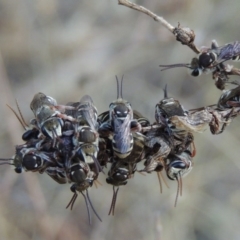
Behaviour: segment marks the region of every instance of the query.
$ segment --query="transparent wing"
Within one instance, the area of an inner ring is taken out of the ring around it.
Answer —
[[[226,44],[227,45],[222,46],[217,49],[216,49],[218,57],[218,61],[224,60],[228,60],[232,59],[232,58],[240,55],[240,42],[236,41],[235,42]]]
[[[122,121],[119,119],[118,118],[114,119],[114,134],[115,146],[118,151],[122,153],[130,152],[128,151],[131,150],[132,146],[132,139],[133,139],[130,128],[131,120],[131,119],[130,115],[126,115],[128,116]]]

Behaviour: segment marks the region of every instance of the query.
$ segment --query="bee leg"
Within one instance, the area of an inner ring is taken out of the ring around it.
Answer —
[[[110,209],[108,215],[111,215],[112,212],[112,216],[114,216],[115,208],[117,198],[118,190],[119,192],[119,188],[118,186],[116,192],[115,190],[115,186],[113,186],[113,195]]]
[[[72,122],[77,122],[77,119],[73,118],[74,117],[64,114],[58,113],[56,116],[62,119],[71,121]]]
[[[71,206],[70,209],[72,210],[74,204],[78,196],[77,192],[76,191],[70,201],[66,207],[66,209],[70,206]]]
[[[94,163],[97,173],[102,172],[104,175],[105,173],[103,170],[103,169],[98,160],[94,155],[91,155],[94,161]]]
[[[132,132],[140,132],[142,130],[142,126],[141,125],[138,121],[134,119],[135,120],[132,120],[130,125],[131,131]]]
[[[219,134],[223,132],[225,129],[228,123],[228,121],[232,116],[234,112],[234,106],[231,111],[232,112],[228,112],[230,113],[226,116],[226,120],[224,121],[226,121],[223,125],[219,133]]]
[[[192,157],[194,157],[196,154],[196,147],[194,142],[191,143],[193,150],[191,156]]]
[[[88,192],[87,188],[86,191],[87,199],[94,213],[98,219],[102,222],[101,218],[100,218],[95,209],[93,206],[88,193]]]
[[[177,184],[178,184],[177,188],[177,192],[174,206],[175,208],[177,206],[178,196],[182,196],[182,178],[180,173],[179,172],[176,176]]]
[[[228,101],[225,103],[232,107],[240,107],[240,102],[232,101]]]
[[[220,122],[217,116],[213,113],[212,114],[213,117],[210,123],[209,124],[211,133],[215,135],[215,134],[219,134]]]
[[[113,133],[113,129],[110,123],[109,122],[105,122],[99,127],[98,131],[102,138],[103,137],[107,137]]]

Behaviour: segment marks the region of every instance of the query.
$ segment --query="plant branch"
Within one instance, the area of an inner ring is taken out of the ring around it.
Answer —
[[[183,45],[187,45],[189,47],[196,53],[200,53],[200,50],[196,47],[194,43],[195,35],[194,31],[189,28],[184,28],[180,27],[180,25],[178,22],[178,27],[174,27],[166,20],[163,17],[159,16],[148,9],[144,7],[131,2],[127,0],[118,0],[118,4],[121,5],[125,6],[132,9],[136,10],[145,14],[151,17],[156,21],[159,22],[172,33],[175,35],[177,41],[180,41]]]

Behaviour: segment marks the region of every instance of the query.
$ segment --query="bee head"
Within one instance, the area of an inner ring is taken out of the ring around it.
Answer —
[[[202,73],[203,72],[201,68],[194,68],[196,69],[192,69],[190,72],[191,75],[195,77],[200,76]]]
[[[215,56],[217,55],[212,52],[203,52],[203,53],[199,55],[199,66],[202,68],[207,68],[211,66],[211,64],[213,64],[217,57]]]
[[[25,170],[28,171],[37,171],[42,167],[43,163],[42,158],[33,154],[29,153],[30,154],[26,154],[23,158],[23,160],[22,164]]]
[[[41,127],[41,130],[44,135],[53,139],[57,137],[62,136],[62,128],[64,124],[62,119],[57,117],[51,117],[44,122]]]

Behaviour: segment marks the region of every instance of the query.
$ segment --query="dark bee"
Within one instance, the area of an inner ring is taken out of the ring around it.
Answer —
[[[132,150],[129,155],[128,155],[124,158],[118,156],[118,155],[114,154],[110,157],[111,167],[110,171],[108,173],[108,178],[106,179],[107,183],[113,185],[113,194],[111,206],[109,212],[109,216],[112,212],[112,215],[114,215],[117,196],[119,190],[119,186],[126,185],[129,178],[131,178],[136,170],[136,167],[137,163],[144,159],[145,155],[145,145],[146,137],[142,134],[138,132],[134,132],[132,133],[133,139],[133,146]],[[133,112],[135,118],[142,127],[144,126],[145,127],[150,125],[149,121],[145,118],[138,112],[134,110]]]
[[[219,100],[217,106],[219,109],[224,110],[228,108],[239,107],[240,107],[240,86],[237,86],[236,88],[224,91]]]
[[[97,179],[97,175],[93,172],[92,172],[87,164],[81,161],[75,157],[73,160],[73,162],[68,171],[68,177],[73,183],[73,184],[70,189],[74,194],[72,198],[66,208],[70,207],[72,211],[72,209],[74,204],[78,196],[77,191],[81,193],[84,198],[87,208],[88,216],[89,220],[89,224],[91,224],[91,215],[89,209],[89,203],[90,205],[92,210],[99,220],[102,221],[100,217],[98,215],[96,211],[93,206],[88,193],[88,188],[92,186],[93,185],[93,181]],[[85,196],[84,191],[86,191],[86,195]]]
[[[42,93],[36,93],[30,105],[31,110],[32,110],[36,118],[36,121],[34,119],[32,123],[33,124],[36,122],[37,126],[45,136],[55,139],[60,136],[62,135],[62,128],[64,124],[63,119],[71,121],[75,121],[75,119],[74,118],[62,113],[68,108],[73,109],[73,107],[69,106],[65,106],[57,105],[57,103],[55,99]]]
[[[75,107],[75,110],[67,111],[65,112],[78,120],[73,124],[74,130],[74,134],[73,138],[74,150],[75,155],[82,161],[90,165],[91,169],[95,171],[97,175],[102,169],[98,160],[97,160],[99,148],[98,149],[99,136],[98,131],[97,110],[93,103],[93,101],[91,97],[85,94],[78,103],[69,103],[68,105]]]
[[[228,124],[237,116],[239,115],[240,109],[240,86],[237,86],[236,88],[228,90],[223,91],[222,95],[221,95],[215,108],[210,106],[209,108],[208,106],[208,110],[212,115],[212,120],[209,125],[211,130],[212,134],[219,134],[223,132]]]
[[[198,56],[192,59],[191,63],[184,64],[180,63],[181,64],[163,65],[159,66],[163,68],[162,71],[165,70],[178,67],[185,67],[190,69],[192,76],[196,77],[204,73],[212,73],[213,78],[215,81],[215,85],[222,91],[225,87],[225,83],[233,83],[228,81],[228,75],[240,75],[240,70],[230,65],[223,63],[229,60],[239,60],[240,54],[240,42],[237,41],[230,43],[224,45],[219,47],[216,40],[212,40],[211,48],[202,47],[201,52]]]
[[[118,193],[119,189],[119,186],[122,186],[127,184],[127,180],[133,175],[136,170],[136,163],[128,163],[120,161],[114,160],[111,166],[111,168],[108,173],[108,177],[106,180],[107,183],[113,185],[113,195],[111,204],[110,209],[108,215],[112,214],[113,216],[115,212],[115,207]]]
[[[186,112],[183,107],[179,102],[180,101],[176,100],[173,98],[168,97],[167,90],[167,84],[164,89],[164,99],[159,102],[160,103],[156,104],[155,111],[155,117],[157,124],[159,124],[165,127],[168,127],[168,122],[169,118],[176,115],[179,116],[185,116],[186,114]],[[172,127],[170,126],[169,126],[170,128]]]
[[[172,118],[176,116],[185,118],[188,114],[188,112],[184,110],[183,106],[179,103],[179,101],[172,98],[168,97],[167,92],[167,85],[164,90],[164,99],[162,100],[156,105],[155,110],[155,117],[157,124],[158,125],[159,125],[163,128],[161,134],[170,145],[172,150],[171,149],[171,153],[174,149],[175,153],[178,153],[188,147],[188,146],[191,142],[189,134],[192,136],[186,129],[182,129],[175,126],[177,125],[173,123]]]
[[[25,171],[29,171],[43,173],[46,169],[46,168],[50,166],[54,166],[55,162],[55,154],[52,152],[46,152],[38,150],[34,147],[30,147],[32,146],[26,144],[22,145],[16,146],[16,152],[14,156],[10,159],[7,160],[9,161],[8,164],[5,160],[5,164],[14,165],[16,174],[17,173],[21,173],[24,168]],[[0,159],[3,160],[4,162],[4,159]]]
[[[76,156],[83,161],[88,164],[89,164],[90,168],[97,174],[102,171],[102,168],[97,158],[99,149],[98,146],[98,142],[99,140],[97,132],[93,131],[90,127],[86,126],[83,126],[79,128],[79,136],[78,140],[79,142],[79,146],[76,150]]]
[[[172,98],[169,98],[167,94],[167,85],[164,90],[164,99],[159,102],[156,106],[155,111],[156,124],[154,124],[152,129],[148,131],[146,135],[149,139],[146,143],[148,147],[148,152],[146,153],[147,159],[145,163],[145,168],[144,170],[148,172],[157,171],[159,179],[160,179],[159,173],[165,168],[166,171],[169,178],[174,175],[175,167],[178,173],[178,166],[180,170],[184,162],[176,161],[182,158],[187,158],[186,154],[185,152],[191,149],[191,155],[188,157],[192,158],[196,153],[194,142],[193,134],[191,133],[192,129],[189,127],[182,127],[182,125],[186,126],[190,125],[194,129],[198,119],[195,119],[191,122],[192,119],[189,117],[189,113],[184,109],[180,102]],[[190,169],[189,164],[184,167],[181,172],[184,176],[186,169]],[[160,128],[154,128],[155,125],[160,126]],[[211,117],[207,123],[208,125],[212,118]],[[160,190],[161,188],[161,181],[160,183]],[[212,117],[210,113],[208,114]],[[182,122],[179,120],[181,118]],[[170,159],[174,159],[173,161]],[[171,166],[170,161],[172,164]]]
[[[240,42],[236,41],[235,42],[226,44],[223,46],[218,47],[216,40],[213,40],[212,43],[211,48],[209,48],[203,47],[201,51],[201,52],[197,58],[193,58],[190,64],[181,64],[165,65],[161,65],[159,66],[164,68],[161,70],[166,70],[171,68],[180,67],[185,67],[190,69],[191,71],[191,75],[196,77],[197,76],[201,75],[202,72],[207,73],[212,72],[217,69],[215,68],[218,66],[224,70],[225,66],[220,64],[226,61],[231,60],[239,60],[240,54]]]
[[[165,164],[165,168],[168,178],[172,180],[176,180],[178,184],[177,193],[175,203],[174,207],[175,205],[176,207],[178,196],[180,195],[181,197],[182,193],[182,177],[186,176],[192,169],[193,165],[192,157],[193,155],[193,151],[191,147],[190,147],[184,151],[180,154],[170,154],[167,158]]]
[[[99,116],[99,120],[102,124],[100,125],[99,132],[101,137],[111,137],[112,147],[115,155],[116,155],[120,158],[124,158],[128,156],[131,152],[133,148],[133,140],[132,131],[141,131],[141,126],[133,117],[133,111],[130,103],[122,98],[122,85],[123,77],[121,83],[121,87],[119,86],[119,82],[116,76],[117,84],[117,90],[118,94],[117,96],[117,100],[112,102],[109,107],[109,112],[105,112]]]

